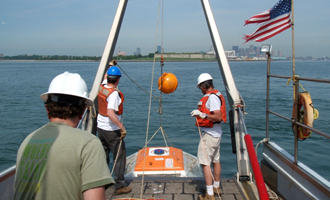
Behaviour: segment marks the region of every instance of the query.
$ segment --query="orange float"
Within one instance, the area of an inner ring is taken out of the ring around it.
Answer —
[[[175,75],[171,73],[163,73],[160,78],[159,76],[158,82],[158,86],[159,90],[166,94],[171,93],[175,91],[178,85],[178,83],[177,79]]]
[[[146,149],[142,149],[138,151],[134,173],[137,177],[143,174],[150,175],[164,175],[185,176],[183,154],[182,150],[177,148],[171,147],[147,147]]]

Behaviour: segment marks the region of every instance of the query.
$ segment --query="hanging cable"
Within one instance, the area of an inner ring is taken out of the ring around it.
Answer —
[[[144,175],[145,167],[146,157],[147,151],[146,153],[147,147],[148,137],[150,122],[151,104],[152,100],[153,82],[154,78],[155,60],[155,53],[154,55],[153,62],[152,75],[151,82],[150,93],[149,104],[148,115],[147,126],[146,135],[144,153],[143,171],[142,175],[141,186],[140,198],[142,199],[143,190],[144,180]],[[157,26],[156,32],[155,45],[154,52],[156,52],[157,42],[158,35],[159,17],[159,13],[158,11]],[[162,0],[159,0],[159,9],[160,11],[160,7]]]
[[[158,113],[159,111],[160,117],[160,126],[162,126],[162,97],[163,91],[162,93],[163,81],[163,76],[162,78],[163,72],[164,61],[163,54],[163,1],[161,0],[162,4],[162,12],[161,10],[162,17],[161,30],[162,28],[161,35],[161,57],[160,62],[161,72],[160,77],[161,81],[160,88],[160,93],[159,108]],[[156,44],[157,46],[157,43]]]
[[[118,64],[117,65],[124,74],[137,86],[142,90],[148,94],[150,95],[150,93],[143,88],[134,81]],[[158,99],[159,97],[152,95],[155,99]]]

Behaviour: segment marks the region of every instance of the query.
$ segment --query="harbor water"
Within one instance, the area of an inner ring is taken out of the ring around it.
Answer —
[[[163,68],[164,72],[175,74],[178,80],[178,87],[176,91],[170,94],[162,94],[162,100],[161,107],[159,99],[160,93],[157,84],[161,71],[159,63],[155,63],[154,74],[152,74],[154,64],[150,62],[119,62],[119,66],[123,69],[119,85],[119,89],[123,92],[125,97],[123,121],[128,133],[125,139],[128,156],[141,149],[145,144],[147,134],[149,139],[161,126],[169,139],[167,145],[179,148],[196,156],[199,139],[199,133],[195,123],[195,119],[190,116],[190,112],[197,107],[197,103],[202,96],[201,91],[196,87],[198,74],[205,72],[209,73],[213,76],[215,87],[227,97],[217,62],[166,62]],[[8,61],[0,63],[0,171],[5,169],[15,164],[16,154],[20,144],[28,134],[48,122],[47,115],[40,94],[46,92],[51,81],[55,76],[66,71],[79,73],[87,83],[89,91],[92,86],[99,62],[24,62]],[[247,62],[229,62],[231,70],[238,90],[245,101],[246,123],[248,132],[251,136],[255,145],[265,137],[266,123],[266,81],[267,63],[263,61],[251,61]],[[313,133],[306,141],[299,142],[298,155],[299,160],[330,181],[329,167],[330,163],[330,140]],[[319,118],[314,121],[314,127],[325,132],[330,130],[330,84],[305,82],[301,81],[301,86],[311,94],[314,106],[319,112]],[[279,79],[271,78],[270,107],[269,109],[291,119],[293,102],[293,89],[292,82],[287,86],[287,79]],[[294,139],[290,122],[271,115],[270,120],[270,139],[292,154],[293,154]],[[221,144],[221,153],[222,177],[231,177],[237,172],[236,157],[232,152],[229,124],[222,124],[223,132]],[[302,77],[309,77],[319,79],[328,79],[330,72],[330,62],[324,61],[297,61],[296,66],[296,74]],[[271,62],[271,73],[277,75],[292,76],[292,63],[285,61]],[[160,130],[147,146],[165,146],[162,133]],[[257,149],[259,159],[261,158],[262,144]],[[151,100],[150,119],[148,115],[150,98]],[[149,118],[151,127],[147,127]],[[153,81],[153,90],[150,89]]]

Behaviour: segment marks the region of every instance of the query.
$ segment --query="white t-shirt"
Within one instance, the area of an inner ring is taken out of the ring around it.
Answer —
[[[119,130],[119,127],[112,122],[109,117],[103,116],[100,114],[98,114],[97,121],[97,127],[103,129],[103,130],[112,131]],[[119,106],[121,103],[122,102],[118,92],[116,91],[114,91],[108,96],[107,101],[108,103],[107,108],[109,109],[113,109],[116,113],[119,109]],[[121,120],[121,115],[116,115],[119,121]],[[110,88],[109,86],[105,85],[103,87]]]
[[[220,110],[221,106],[221,102],[219,98],[219,97],[214,94],[211,94],[208,99],[206,103],[206,106],[211,112],[216,110]],[[200,127],[202,131],[203,131],[213,136],[214,137],[221,137],[222,135],[221,123],[214,123],[214,126],[212,128],[206,127]]]

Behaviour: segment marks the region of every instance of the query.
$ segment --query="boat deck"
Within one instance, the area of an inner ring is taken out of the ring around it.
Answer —
[[[144,185],[142,189],[143,192],[142,199],[153,199],[176,200],[198,200],[199,195],[205,194],[205,182],[203,178],[173,178],[169,179],[163,178],[148,178],[148,177],[144,179]],[[106,199],[110,200],[121,199],[127,199],[131,198],[136,199],[140,199],[141,189],[141,178],[139,179],[126,180],[127,184],[133,189],[130,193],[121,195],[115,195],[114,190],[114,186],[109,187],[106,191]],[[244,200],[238,188],[233,179],[222,179],[220,184],[221,190],[220,198],[216,196],[216,199],[227,200]]]

